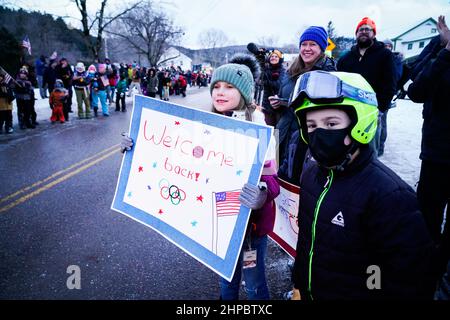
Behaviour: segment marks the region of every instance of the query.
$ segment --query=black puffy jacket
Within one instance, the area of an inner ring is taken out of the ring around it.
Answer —
[[[263,99],[262,101],[262,105],[265,111],[273,114],[274,110],[269,101],[268,97],[273,96],[278,94],[280,89],[281,81],[285,76],[286,71],[282,64],[275,65],[269,64],[270,65],[264,69],[262,76],[262,80],[264,91]]]
[[[419,103],[424,103],[422,115],[423,115],[422,139],[420,159],[448,165],[450,164],[450,65],[450,50],[442,49],[437,55],[430,57],[428,63],[418,75],[408,89],[408,95],[412,101]]]
[[[432,284],[430,271],[433,249],[433,244],[417,204],[415,192],[392,171],[375,158],[373,150],[363,146],[358,157],[342,172],[335,172],[319,167],[312,158],[307,156],[300,183],[299,233],[296,259],[293,274],[294,286],[300,290],[303,299],[325,300],[376,299],[411,299],[432,297]],[[369,290],[367,283],[373,272],[368,267],[375,266],[380,268],[381,289]]]

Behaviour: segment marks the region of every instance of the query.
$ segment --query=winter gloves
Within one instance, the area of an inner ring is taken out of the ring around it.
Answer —
[[[246,183],[243,188],[240,194],[239,199],[241,203],[251,209],[256,210],[262,208],[262,207],[266,201],[268,192],[266,187],[262,187],[251,185],[253,184]]]
[[[125,133],[122,133],[122,137],[120,145],[120,149],[123,154],[126,151],[130,151],[132,148],[133,144],[134,144],[132,139]]]

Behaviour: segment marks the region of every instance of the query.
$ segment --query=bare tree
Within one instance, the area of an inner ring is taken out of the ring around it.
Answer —
[[[100,6],[93,17],[89,15],[87,7],[87,0],[73,0],[75,3],[81,15],[81,21],[84,38],[87,46],[95,58],[99,58],[103,43],[103,33],[110,24],[138,6],[139,2],[133,4],[127,8],[111,16],[106,13],[107,4],[108,0],[102,0]]]
[[[210,49],[206,51],[207,58],[210,62],[214,68],[220,63],[220,52],[219,48],[224,46],[228,43],[228,38],[225,33],[221,30],[212,28],[207,31],[201,33],[199,37],[199,43],[206,49]]]
[[[279,37],[275,35],[271,35],[269,36],[263,36],[258,39],[258,44],[263,47],[266,48],[273,48],[277,47],[279,39]]]
[[[172,21],[167,15],[156,8],[150,0],[146,4],[130,11],[119,19],[112,27],[108,29],[108,33],[124,39],[135,49],[137,54],[142,54],[146,56],[151,66],[156,66],[177,57],[166,57],[162,62],[160,59],[171,44],[179,40],[184,33],[181,28],[174,26]]]
[[[299,53],[299,47],[297,43],[297,45],[291,44],[293,43],[290,43],[283,45],[284,51],[284,53],[292,54],[296,54]]]

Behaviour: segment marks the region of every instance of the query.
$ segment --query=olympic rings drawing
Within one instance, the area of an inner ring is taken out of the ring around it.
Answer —
[[[161,189],[163,185],[162,185],[164,182],[167,187],[168,185],[169,187],[170,183],[167,179],[163,179],[159,182],[159,186]]]
[[[289,214],[289,218],[290,226],[292,230],[295,234],[298,234],[299,227],[298,226],[298,218],[291,214]]]
[[[160,194],[163,199],[168,200],[170,197],[170,200],[173,205],[178,205],[182,201],[186,200],[186,195],[185,191],[174,185],[170,185],[169,181],[165,179],[162,179],[159,184],[160,188]]]
[[[279,210],[284,217],[288,222],[291,229],[295,234],[298,234],[299,227],[298,226],[298,218],[294,214],[290,213],[290,210],[288,209],[290,201],[289,199],[281,199],[281,206],[279,203],[277,206]]]

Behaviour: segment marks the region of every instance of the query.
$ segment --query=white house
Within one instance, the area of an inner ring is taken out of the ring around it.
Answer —
[[[406,59],[419,55],[425,46],[430,42],[432,38],[438,35],[437,26],[437,21],[432,18],[429,18],[424,21],[420,23],[412,28],[397,36],[391,39],[394,45],[394,50],[402,53]]]
[[[166,50],[166,51],[161,57],[158,63],[158,67],[162,67],[164,68],[174,66],[175,68],[179,66],[180,66],[182,70],[192,70],[192,59],[185,55],[175,48],[171,47]]]

